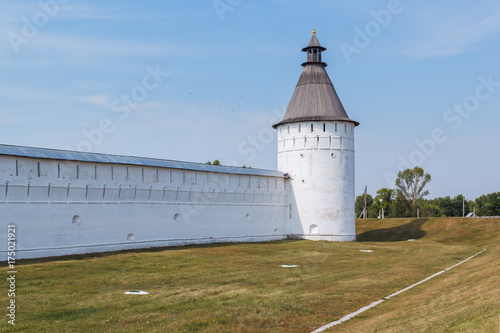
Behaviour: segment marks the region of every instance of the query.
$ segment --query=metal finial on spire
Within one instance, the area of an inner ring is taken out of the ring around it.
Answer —
[[[316,35],[316,30],[314,28],[312,33],[314,34],[312,35]]]

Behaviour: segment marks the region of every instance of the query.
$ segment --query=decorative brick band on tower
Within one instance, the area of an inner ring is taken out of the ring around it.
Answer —
[[[307,61],[301,65],[304,67],[284,117],[282,121],[272,126],[278,130],[278,170],[288,174],[291,178],[290,219],[288,232],[297,237],[315,240],[342,241],[355,241],[355,211],[354,207],[355,197],[354,128],[360,124],[349,118],[335,90],[325,69],[327,64],[322,61],[321,53],[326,50],[319,42],[314,31],[309,45],[301,50],[307,53]]]

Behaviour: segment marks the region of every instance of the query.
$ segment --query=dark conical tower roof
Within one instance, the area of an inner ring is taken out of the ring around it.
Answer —
[[[301,65],[304,67],[283,119],[282,121],[274,125],[273,128],[288,123],[311,121],[342,121],[354,123],[357,127],[359,123],[349,118],[341,102],[325,69],[327,63],[321,62],[321,52],[326,50],[319,42],[314,31],[308,46],[301,50],[307,53],[307,61]]]

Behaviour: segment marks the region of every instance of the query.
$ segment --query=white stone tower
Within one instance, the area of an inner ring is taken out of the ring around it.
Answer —
[[[355,193],[354,130],[359,123],[349,118],[333,86],[325,69],[326,63],[322,62],[321,53],[327,49],[322,47],[314,32],[308,46],[301,50],[307,53],[307,62],[301,64],[304,68],[282,121],[272,126],[278,131],[278,170],[289,174],[291,180],[289,226],[289,233],[297,237],[313,240],[342,241],[355,241]]]

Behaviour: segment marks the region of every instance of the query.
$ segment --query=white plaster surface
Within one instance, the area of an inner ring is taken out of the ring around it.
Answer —
[[[1,260],[7,260],[7,225],[16,225],[16,259],[54,256],[153,247],[220,242],[263,241],[287,238],[286,226],[288,209],[287,179],[280,177],[265,177],[137,166],[52,160],[10,156],[0,156],[0,214],[2,225],[0,232],[0,250]]]
[[[330,122],[301,122],[282,125],[278,126],[278,170],[289,174],[291,181],[290,202],[292,214],[292,220],[289,226],[289,232],[299,238],[304,238],[317,241],[323,240],[330,241],[355,241],[355,235],[354,186],[355,182],[354,169],[354,124],[347,122]]]
[[[249,175],[134,165],[73,161],[4,155],[0,155],[0,215],[2,226],[0,233],[0,260],[7,260],[7,225],[16,225],[16,259],[55,256],[141,248],[222,242],[251,242],[284,239],[288,237],[324,241],[355,241],[354,184],[354,124],[347,122],[305,122],[278,126],[278,170],[288,174],[290,178],[275,176]]]

